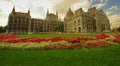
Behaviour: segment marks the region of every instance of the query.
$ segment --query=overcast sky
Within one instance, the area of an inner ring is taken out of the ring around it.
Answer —
[[[8,16],[11,12],[14,6],[15,6],[15,10],[18,12],[28,12],[28,9],[30,9],[32,18],[45,18],[45,14],[48,8],[50,12],[55,13],[56,13],[57,10],[59,14],[59,18],[60,16],[62,20],[63,19],[65,15],[69,8],[70,8],[74,11],[79,8],[84,8],[82,9],[86,12],[89,8],[96,7],[98,9],[103,9],[104,11],[107,15],[110,21],[111,24],[112,22],[112,26],[120,26],[120,0],[0,0],[0,27],[1,25],[3,26],[7,25],[8,20]]]

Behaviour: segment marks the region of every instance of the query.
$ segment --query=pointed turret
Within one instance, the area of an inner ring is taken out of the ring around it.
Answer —
[[[28,9],[28,14],[30,14],[30,9]]]
[[[46,18],[47,19],[49,19],[49,9],[47,9]]]
[[[58,11],[56,11],[56,17],[58,21]]]
[[[12,13],[15,12],[15,7],[14,5],[12,12]]]
[[[71,11],[71,8],[69,8],[69,11]]]
[[[58,11],[56,11],[56,16],[58,16]]]
[[[47,9],[47,16],[49,13],[49,9]]]

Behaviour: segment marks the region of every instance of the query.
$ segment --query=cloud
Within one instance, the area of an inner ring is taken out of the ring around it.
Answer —
[[[80,8],[84,8],[82,9],[86,11],[90,8],[89,7],[91,4],[93,0],[70,0],[72,1],[68,0],[59,0],[59,2],[55,1],[57,0],[51,0],[53,1],[55,5],[53,5],[53,10],[57,10],[61,16],[65,16],[65,15],[69,8],[72,8],[73,12],[74,11]]]
[[[15,4],[15,1],[14,3],[15,0],[3,0],[9,2],[13,4]]]
[[[0,13],[0,27],[1,25],[5,26],[7,24],[8,18],[8,14],[2,13]]]
[[[0,9],[1,9],[3,13],[7,13],[7,14],[11,12],[11,7],[13,6],[12,3],[4,1],[0,1]]]
[[[119,10],[118,6],[113,6],[109,8],[110,11],[115,10]]]
[[[8,20],[8,16],[11,11],[11,9],[13,5],[10,1],[6,0],[0,0],[0,27],[1,25],[5,26],[7,24]]]
[[[120,26],[120,14],[116,15],[112,15],[108,17],[110,21],[110,22],[112,25],[113,26]]]
[[[26,6],[29,8],[30,8],[31,16],[34,18],[45,18],[45,13],[47,12],[47,8],[52,6],[50,5],[52,4],[48,4],[50,3],[45,0],[37,0],[33,2],[31,1],[28,3],[30,4]]]
[[[111,24],[112,24],[111,27],[118,26],[120,26],[120,14],[118,14],[118,13],[120,9],[118,6],[114,5],[115,6],[112,6],[105,11],[109,19]]]
[[[0,9],[0,12],[2,12],[2,9]]]
[[[98,9],[104,7],[106,4],[107,6],[108,0],[97,0],[100,2],[96,4],[91,7],[96,7]]]
[[[118,14],[120,10],[120,8],[119,7],[114,5],[115,6],[112,6],[106,10],[106,13],[108,16]]]
[[[49,2],[48,4],[47,0],[34,0],[36,1],[28,0],[0,0],[0,13],[3,13],[1,14],[3,15],[0,14],[0,19],[3,19],[1,20],[0,21],[0,25],[6,26],[4,25],[7,25],[8,20],[8,16],[12,10],[14,5],[15,7],[16,12],[26,12],[24,13],[28,12],[28,9],[30,9],[31,15],[33,18],[41,18],[45,17],[44,14],[45,16],[45,11],[47,11],[47,8],[50,7]],[[4,16],[6,17],[1,17]]]
[[[45,8],[41,6],[39,7],[34,8],[30,8],[31,10],[31,16],[34,18],[44,18],[45,14]]]

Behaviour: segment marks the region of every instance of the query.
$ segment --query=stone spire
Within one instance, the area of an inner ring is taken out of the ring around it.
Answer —
[[[28,9],[28,14],[30,14],[30,9]]]
[[[12,12],[15,12],[15,7],[14,5]]]
[[[69,8],[69,11],[71,11],[71,8]]]
[[[58,18],[58,11],[56,11],[56,15]]]
[[[49,9],[47,9],[46,18],[47,19],[49,19]]]
[[[47,16],[49,13],[49,9],[47,9]]]

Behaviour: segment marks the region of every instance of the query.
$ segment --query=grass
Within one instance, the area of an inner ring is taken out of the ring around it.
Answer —
[[[101,34],[99,33],[80,33],[78,34],[23,34],[18,36],[22,37],[26,37],[24,38],[33,37],[37,37],[46,38],[59,37],[68,38],[77,37],[90,36],[96,36],[97,34]]]
[[[77,50],[79,49],[73,50],[46,50],[48,51],[44,50],[0,50],[0,66],[119,66],[120,64],[120,46],[112,46],[110,47],[99,48],[89,49],[85,49]]]

